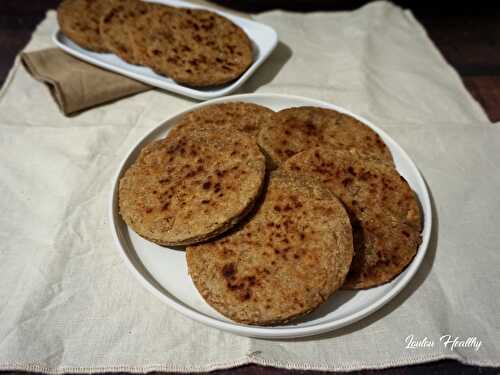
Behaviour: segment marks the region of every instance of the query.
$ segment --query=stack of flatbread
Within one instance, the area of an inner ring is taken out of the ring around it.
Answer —
[[[203,107],[184,115],[166,137],[144,147],[137,159],[123,175],[119,189],[119,208],[123,220],[141,236],[160,245],[185,245],[189,272],[196,287],[206,301],[224,315],[238,322],[261,325],[283,324],[315,309],[333,295],[339,288],[354,289],[372,288],[390,281],[405,269],[415,256],[421,241],[422,218],[418,199],[406,181],[395,169],[390,151],[380,137],[369,127],[348,115],[327,109],[311,107],[290,108],[278,112],[252,103],[228,102]]]
[[[81,47],[96,52],[109,52],[115,54],[128,63],[147,66],[159,74],[169,77],[181,84],[197,87],[220,85],[234,80],[243,74],[253,61],[251,42],[243,30],[226,18],[209,10],[180,8],[137,0],[64,0],[58,8],[58,20],[62,32]]]

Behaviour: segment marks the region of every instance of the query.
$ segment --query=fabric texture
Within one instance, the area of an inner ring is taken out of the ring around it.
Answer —
[[[277,29],[281,42],[269,59],[239,92],[286,93],[327,100],[366,117],[394,137],[408,152],[423,173],[433,198],[434,224],[431,245],[420,269],[409,285],[383,309],[350,326],[320,336],[293,340],[260,340],[237,336],[201,325],[173,311],[139,285],[116,251],[107,214],[113,175],[130,148],[160,122],[195,103],[189,99],[164,92],[152,90],[88,110],[70,118],[63,116],[42,83],[36,82],[17,60],[0,94],[0,266],[0,369],[61,373],[177,371],[205,371],[251,363],[295,369],[351,370],[397,366],[451,358],[470,364],[500,367],[500,320],[499,316],[500,216],[500,127],[489,122],[481,107],[470,97],[454,70],[443,59],[411,14],[387,2],[376,2],[352,12],[298,14],[274,10],[254,18]],[[52,47],[50,36],[57,27],[53,10],[37,28],[26,52]],[[444,335],[481,340],[481,347],[446,347],[438,340]],[[417,340],[426,337],[435,343],[433,347],[407,349],[405,340],[412,334]]]

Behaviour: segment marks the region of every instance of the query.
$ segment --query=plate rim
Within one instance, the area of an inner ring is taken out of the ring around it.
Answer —
[[[270,44],[268,48],[263,51],[259,44],[245,32],[249,38],[259,49],[262,54],[260,57],[253,61],[246,71],[235,80],[228,84],[214,87],[220,87],[213,91],[198,90],[197,88],[183,85],[176,82],[157,82],[162,78],[149,77],[133,71],[128,68],[129,63],[121,60],[124,65],[123,67],[114,65],[88,54],[93,52],[81,47],[85,52],[81,52],[75,49],[61,40],[61,36],[68,39],[62,32],[58,26],[52,35],[52,40],[55,45],[67,53],[77,58],[104,69],[117,73],[158,88],[195,99],[204,101],[217,98],[228,95],[240,88],[256,71],[268,58],[275,49],[279,40],[276,30],[269,25],[231,13],[199,4],[190,3],[183,0],[173,0],[173,3],[179,3],[186,7],[197,9],[206,9],[222,15],[243,28],[238,22],[245,24],[250,24],[262,29],[269,33],[267,39]],[[171,0],[148,0],[146,1],[162,4],[171,4]]]
[[[287,94],[244,94],[227,96],[199,103],[184,110],[178,111],[152,128],[131,147],[120,162],[116,172],[113,177],[113,183],[109,202],[108,213],[116,249],[124,260],[128,268],[143,287],[176,311],[192,319],[210,327],[249,337],[279,339],[312,336],[338,329],[354,323],[362,319],[378,310],[389,302],[404,289],[419,270],[427,252],[431,236],[432,222],[432,208],[429,190],[424,178],[415,163],[401,146],[387,133],[363,117],[355,114],[343,107],[322,100]],[[422,242],[413,260],[403,272],[407,272],[401,278],[391,281],[397,284],[379,299],[358,311],[343,318],[329,322],[324,322],[304,327],[284,327],[278,330],[272,327],[245,325],[229,321],[222,321],[199,312],[167,296],[150,283],[145,277],[134,265],[121,242],[119,233],[117,220],[121,220],[118,213],[118,188],[120,179],[129,159],[136,149],[168,122],[172,119],[195,109],[222,102],[241,101],[253,102],[257,98],[265,99],[296,100],[302,101],[325,108],[331,108],[350,115],[363,122],[392,144],[398,151],[401,157],[406,160],[416,178],[416,182],[423,192],[424,198],[421,203],[424,215],[422,235]]]

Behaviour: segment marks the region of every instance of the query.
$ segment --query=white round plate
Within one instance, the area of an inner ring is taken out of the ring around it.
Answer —
[[[241,335],[262,338],[286,338],[301,337],[319,334],[339,328],[359,320],[380,308],[400,292],[411,279],[421,264],[426,252],[431,232],[431,208],[429,196],[425,183],[416,166],[406,153],[389,135],[366,120],[342,108],[326,102],[300,97],[270,94],[250,94],[225,97],[209,101],[193,106],[190,110],[212,104],[233,101],[250,102],[269,107],[274,110],[300,106],[315,106],[334,109],[357,118],[369,126],[381,136],[391,150],[397,170],[403,175],[418,196],[422,206],[424,218],[424,228],[422,234],[422,243],[412,263],[397,277],[391,282],[372,289],[356,291],[338,291],[324,304],[312,313],[299,320],[287,325],[272,327],[264,327],[239,324],[227,319],[207,304],[197,291],[188,274],[184,251],[159,246],[140,237],[124,223],[118,213],[117,194],[119,180],[123,173],[136,158],[140,149],[149,142],[164,137],[186,111],[179,113],[159,125],[137,143],[131,150],[119,168],[114,181],[110,210],[112,229],[118,249],[129,268],[143,286],[164,302],[179,312],[206,325]]]

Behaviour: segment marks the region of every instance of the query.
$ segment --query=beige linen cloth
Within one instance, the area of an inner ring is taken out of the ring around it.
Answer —
[[[500,366],[500,280],[497,273],[500,265],[500,127],[490,124],[484,112],[465,90],[455,71],[445,62],[411,14],[387,2],[375,2],[353,12],[299,14],[275,11],[258,15],[255,19],[275,27],[282,41],[266,64],[250,79],[240,92],[286,93],[327,100],[363,115],[390,133],[409,153],[424,174],[433,198],[434,224],[432,241],[423,265],[408,287],[384,308],[355,324],[319,337],[276,341],[244,338],[203,326],[175,312],[143,289],[130,273],[114,248],[107,212],[113,174],[131,146],[159,122],[194,103],[188,99],[154,90],[98,107],[71,118],[64,117],[42,83],[33,80],[17,61],[0,95],[0,368],[59,373],[126,371],[203,371],[252,363],[298,369],[349,370],[405,365],[447,358],[475,365]],[[50,37],[56,27],[55,12],[49,12],[26,49],[35,50],[51,46]],[[481,340],[481,347],[445,347],[439,340],[442,335]],[[434,341],[434,347],[406,349],[407,336]]]

